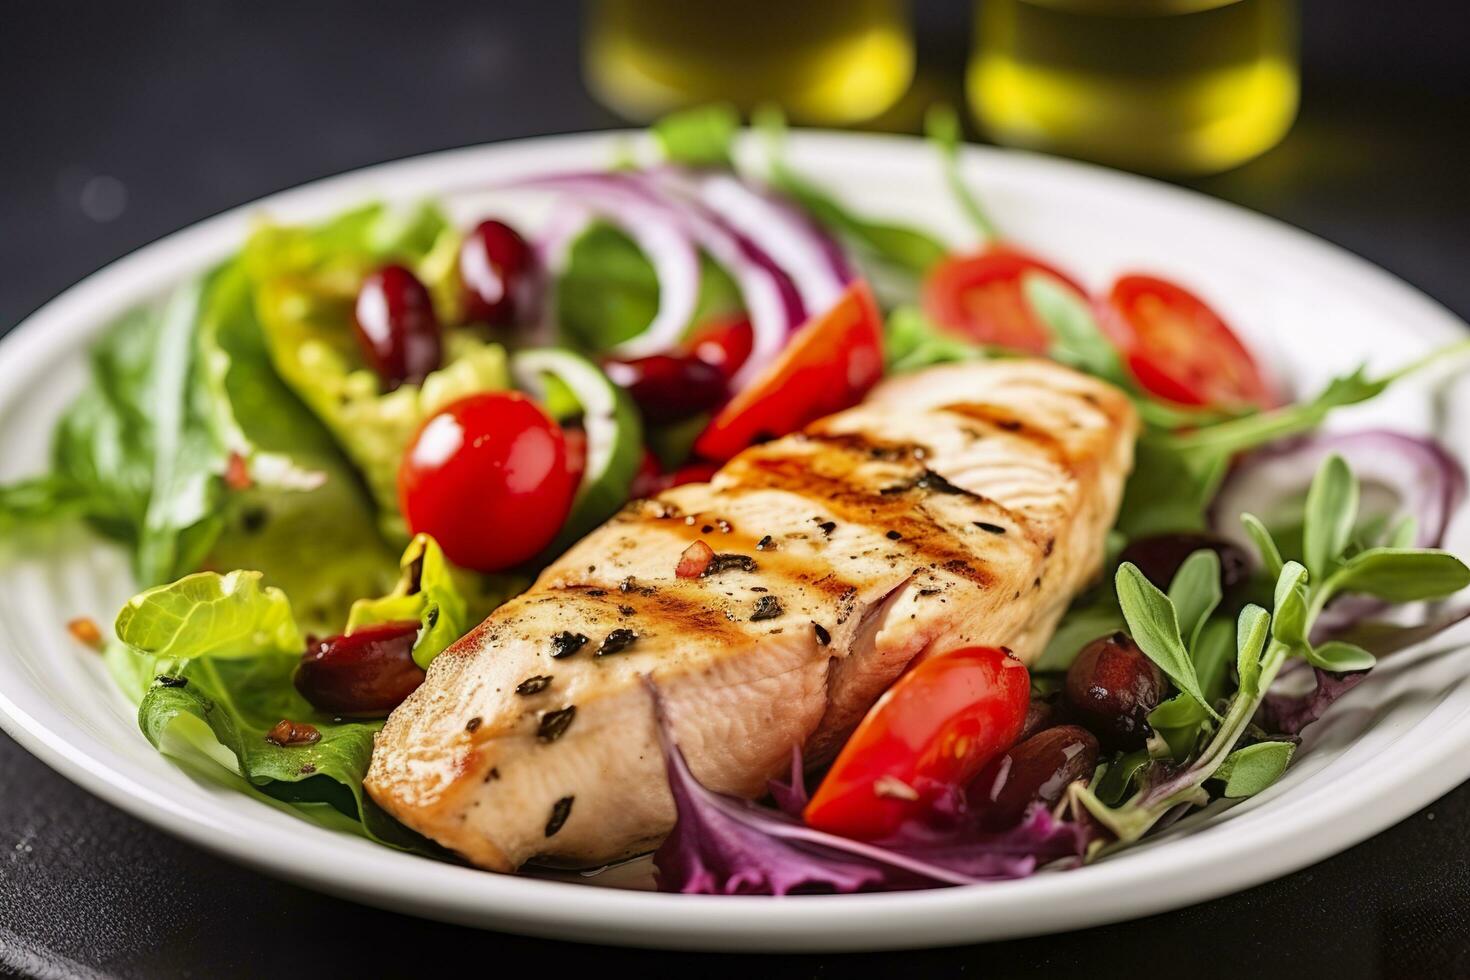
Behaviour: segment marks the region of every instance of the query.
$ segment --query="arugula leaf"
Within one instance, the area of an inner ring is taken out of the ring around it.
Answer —
[[[961,138],[959,119],[952,107],[937,103],[928,110],[925,121],[926,135],[939,150],[947,184],[962,210],[984,240],[993,241],[1000,238],[997,228],[968,186],[964,182],[960,169],[959,153]]]
[[[1141,749],[1122,756],[1116,761],[1109,765],[1095,791],[1098,798],[1110,805],[1114,805],[1122,801],[1143,770],[1151,760],[1147,750]]]
[[[1119,603],[1135,643],[1184,692],[1196,699],[1214,719],[1219,717],[1211,705],[1207,704],[1191,659],[1181,637],[1176,611],[1169,598],[1152,584],[1134,564],[1126,562],[1119,567],[1115,580]]]
[[[1346,562],[1329,582],[1334,591],[1364,593],[1393,602],[1407,602],[1441,598],[1459,591],[1470,584],[1470,570],[1463,561],[1448,552],[1426,549],[1374,548],[1357,554]]]
[[[1103,335],[1085,298],[1060,279],[1045,272],[1031,271],[1022,277],[1022,290],[1029,304],[1050,331],[1052,338],[1050,355],[1055,360],[1132,390],[1134,384],[1111,342]]]
[[[732,146],[740,125],[739,114],[732,105],[720,103],[695,107],[668,114],[653,124],[651,131],[665,158],[670,162],[691,166],[732,167],[733,163]]]
[[[167,585],[151,588],[130,599],[116,618],[116,634],[123,643],[145,654],[160,658],[227,657],[251,657],[266,653],[301,654],[306,642],[294,619],[288,598],[278,589],[263,586],[261,572],[240,570],[223,575],[212,572],[198,572]]]
[[[1344,673],[1371,669],[1376,664],[1376,657],[1368,651],[1354,644],[1337,640],[1333,640],[1314,647],[1309,646],[1304,656],[1309,664],[1334,673]]]
[[[793,170],[782,158],[785,122],[779,110],[768,107],[756,113],[754,121],[767,137],[768,151],[768,179],[773,187],[792,198],[821,223],[848,239],[869,257],[916,275],[921,275],[951,252],[947,245],[925,232],[913,227],[895,223],[871,220],[860,217]]]
[[[1205,623],[1223,597],[1220,581],[1220,558],[1212,549],[1201,549],[1190,554],[1180,566],[1169,587],[1168,597],[1177,612],[1181,634],[1188,639],[1187,645],[1192,650]]]
[[[393,593],[377,599],[361,599],[353,604],[346,629],[349,634],[364,626],[391,622],[418,621],[421,625],[413,650],[414,661],[425,670],[437,655],[467,632],[471,626],[465,599],[460,593],[453,578],[453,571],[436,542],[429,535],[419,534],[412,539],[401,560],[401,578]]]
[[[899,373],[939,364],[984,359],[990,355],[986,348],[953,336],[935,324],[916,306],[902,305],[893,309],[886,320],[884,349],[887,373]]]
[[[1230,621],[1216,618],[1205,621],[1190,651],[1200,683],[1208,704],[1214,705],[1226,692],[1229,665],[1235,650],[1235,626]],[[1170,746],[1172,758],[1185,759],[1193,750],[1200,734],[1208,729],[1209,715],[1201,704],[1188,694],[1181,692],[1157,706],[1148,716],[1149,725],[1162,735]]]
[[[1294,752],[1294,743],[1282,741],[1262,741],[1230,753],[1211,778],[1226,782],[1224,794],[1227,798],[1238,799],[1255,795],[1273,783],[1286,769]]]
[[[1333,564],[1348,546],[1358,515],[1359,489],[1357,481],[1341,456],[1332,453],[1320,466],[1308,491],[1304,524],[1304,550],[1307,568],[1316,576],[1325,577]]]
[[[659,285],[656,271],[636,243],[620,229],[603,222],[594,222],[571,243],[565,267],[554,284],[556,316],[563,337],[573,346],[595,353],[606,351],[642,333],[656,317],[659,301]],[[738,285],[720,265],[701,252],[700,261],[700,292],[694,315],[695,324],[743,309]]]

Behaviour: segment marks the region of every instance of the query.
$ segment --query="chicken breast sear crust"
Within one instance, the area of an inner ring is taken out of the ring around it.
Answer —
[[[1007,360],[940,367],[887,380],[861,405],[738,455],[707,484],[686,485],[631,505],[547,568],[534,585],[437,658],[420,688],[392,714],[376,743],[366,785],[373,798],[397,819],[483,867],[506,872],[533,858],[568,864],[600,864],[655,847],[674,821],[646,678],[656,685],[675,739],[697,779],[715,791],[754,798],[789,765],[793,744],[813,763],[829,759],[880,694],[912,660],[976,644],[1004,646],[1028,664],[1038,655],[1073,596],[1097,575],[1131,461],[1138,423],[1129,400],[1116,388],[1049,361]],[[698,540],[717,554],[702,578],[676,578],[680,556]]]

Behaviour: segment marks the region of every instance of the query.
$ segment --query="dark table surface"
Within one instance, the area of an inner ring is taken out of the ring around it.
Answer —
[[[578,7],[568,3],[181,2],[128,5],[55,1],[7,4],[0,39],[0,332],[85,274],[147,242],[207,215],[309,179],[393,158],[482,141],[621,125],[583,91],[578,65]],[[692,966],[689,956],[593,948],[477,932],[377,911],[270,880],[191,848],[85,794],[0,735],[0,972],[65,976],[399,976],[458,961],[489,970],[607,968],[663,973]],[[1295,223],[1384,265],[1464,316],[1470,316],[1469,76],[1459,4],[1448,0],[1402,4],[1318,0],[1306,3],[1304,109],[1284,144],[1245,167],[1190,186]],[[1463,786],[1394,828],[1315,867],[1229,898],[1136,922],[1057,936],[958,949],[856,957],[701,958],[702,973],[828,976],[858,970],[1009,975],[1030,969],[1120,976],[1173,967],[1198,975],[1470,975],[1470,786]],[[965,54],[965,4],[927,3],[918,16],[928,92],[952,92]]]

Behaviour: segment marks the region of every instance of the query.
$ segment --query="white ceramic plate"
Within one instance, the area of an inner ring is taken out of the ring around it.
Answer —
[[[1195,816],[1145,846],[1087,868],[1007,883],[909,893],[776,899],[676,896],[599,886],[613,877],[580,882],[496,875],[409,856],[310,824],[244,795],[191,777],[151,749],[96,658],[69,639],[63,623],[81,613],[107,623],[131,589],[122,555],[79,532],[56,549],[10,555],[0,566],[0,722],[11,735],[62,774],[134,815],[231,859],[323,891],[405,912],[494,929],[605,943],[749,951],[879,948],[959,943],[1075,928],[1177,908],[1274,878],[1335,853],[1396,822],[1470,776],[1470,652],[1409,653],[1386,663],[1309,732],[1297,761],[1281,782],[1242,806]],[[1305,391],[1362,360],[1386,368],[1464,334],[1464,323],[1393,277],[1340,250],[1272,221],[1178,189],[1092,167],[1016,153],[971,150],[964,163],[1003,228],[1098,288],[1123,269],[1146,269],[1178,277],[1214,303],[1283,376]],[[0,480],[42,469],[52,422],[83,382],[86,344],[112,316],[219,260],[240,244],[252,216],[263,209],[284,220],[314,219],[370,198],[447,197],[466,219],[490,207],[520,215],[522,202],[488,201],[475,189],[518,173],[606,165],[625,136],[591,134],[447,152],[326,180],[201,223],[119,261],[51,302],[0,344]],[[902,217],[966,240],[965,228],[943,190],[933,152],[913,139],[804,133],[793,140],[793,161],[868,212]],[[1424,432],[1464,413],[1454,390],[1433,399],[1421,383],[1335,419],[1340,426],[1382,423]],[[1470,438],[1470,425],[1449,429],[1450,443]]]

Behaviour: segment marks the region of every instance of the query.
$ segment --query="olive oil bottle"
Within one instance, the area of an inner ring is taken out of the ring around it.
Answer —
[[[892,106],[907,90],[914,72],[914,47],[904,0],[743,0],[729,3],[700,0],[595,0],[589,6],[584,45],[584,71],[589,87],[601,101],[633,120],[648,120],[677,107],[712,101],[728,101],[747,111],[765,102],[777,102],[798,122],[844,126],[873,118]]]
[[[979,123],[997,142],[1063,153],[1148,172],[1185,175],[1217,172],[1237,165],[1273,147],[1287,132],[1296,113],[1299,89],[1294,0],[978,0],[974,48],[967,75],[968,100]]]

